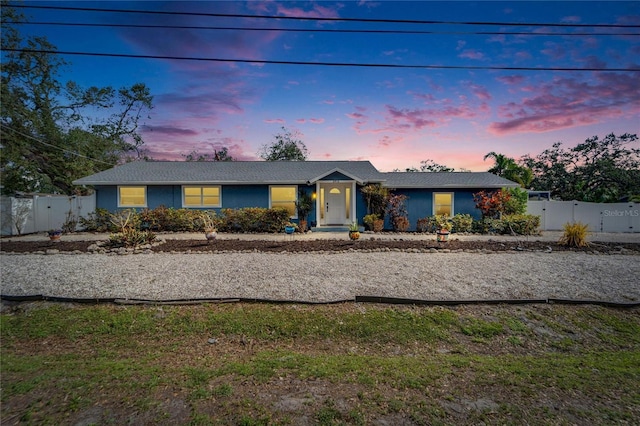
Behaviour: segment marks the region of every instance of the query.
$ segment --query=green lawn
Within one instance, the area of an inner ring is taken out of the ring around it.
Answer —
[[[87,306],[36,303],[19,305],[1,317],[2,424],[239,424],[370,424],[376,421],[410,424],[631,424],[640,422],[640,311],[586,306],[531,305],[527,306],[421,307],[350,304],[319,306],[251,304],[215,304],[200,306]]]

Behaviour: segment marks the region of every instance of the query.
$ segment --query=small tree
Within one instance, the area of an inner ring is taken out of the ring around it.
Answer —
[[[505,211],[505,206],[511,198],[511,194],[509,192],[501,190],[489,192],[483,190],[477,193],[473,194],[474,200],[476,204],[476,208],[480,209],[483,218],[499,218]]]
[[[405,202],[408,198],[406,195],[398,194],[389,195],[388,200],[387,210],[390,217],[392,226],[394,231],[398,231],[403,232],[407,230],[409,225],[408,214],[406,209]]]
[[[12,220],[18,234],[18,235],[22,235],[22,231],[26,223],[28,217],[32,210],[33,204],[33,199],[15,199],[15,204],[12,205]]]
[[[263,145],[258,153],[260,157],[267,161],[306,161],[308,156],[308,151],[305,144],[299,139],[299,134],[296,132],[295,134],[283,127],[282,129],[282,133],[275,135],[275,142],[269,145]]]
[[[378,183],[374,184],[368,184],[361,189],[361,192],[365,200],[367,207],[367,213],[376,215],[380,219],[384,219],[387,207],[389,196],[389,190]]]
[[[301,232],[305,232],[306,228],[307,218],[313,207],[313,200],[311,196],[307,192],[303,190],[299,190],[298,199],[295,203],[299,219]]]
[[[504,214],[510,215],[513,214],[525,214],[527,209],[528,196],[528,192],[526,190],[519,188],[504,188],[500,191],[508,193],[510,197],[504,204]]]

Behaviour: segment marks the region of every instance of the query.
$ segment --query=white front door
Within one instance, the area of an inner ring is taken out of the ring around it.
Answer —
[[[340,184],[327,186],[325,190],[325,205],[326,225],[344,225],[346,222],[345,195],[345,186]]]

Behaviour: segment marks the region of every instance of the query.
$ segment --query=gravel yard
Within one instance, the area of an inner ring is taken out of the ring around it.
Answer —
[[[352,300],[357,296],[373,296],[438,300],[521,299],[567,298],[629,303],[640,301],[640,255],[598,255],[576,252],[441,253],[378,252],[372,253],[355,251],[330,253],[232,253],[210,254],[161,253],[130,255],[97,254],[53,255],[30,254],[1,256],[2,294],[6,296],[39,295],[75,298],[110,298],[159,300],[184,299],[240,298],[321,302]]]

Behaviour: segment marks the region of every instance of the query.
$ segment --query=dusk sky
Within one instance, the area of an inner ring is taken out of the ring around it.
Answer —
[[[370,160],[381,172],[420,166],[420,161],[428,159],[452,167],[484,172],[493,164],[482,159],[490,150],[516,158],[526,154],[534,156],[558,142],[569,148],[594,135],[640,133],[640,34],[640,27],[640,1],[502,2],[360,1],[323,2],[153,2],[96,2],[25,2],[30,5],[173,12],[164,14],[32,9],[20,9],[32,22],[153,25],[162,27],[19,25],[22,35],[44,35],[59,51],[235,60],[421,66],[415,67],[331,66],[64,55],[69,64],[62,77],[85,86],[112,86],[117,88],[143,82],[151,89],[155,106],[141,128],[147,151],[155,159],[180,160],[193,149],[205,154],[225,146],[236,160],[257,160],[259,147],[272,142],[283,126],[298,133],[310,152],[309,160]],[[348,21],[279,19],[272,17],[344,18]],[[249,30],[170,28],[165,26],[253,28]],[[203,16],[208,13],[268,16],[272,18]],[[419,21],[443,21],[448,23],[364,22],[356,20]],[[562,71],[558,68],[585,68],[591,71]],[[337,30],[373,30],[386,32],[341,32]],[[320,30],[316,31],[283,31],[287,29]]]

